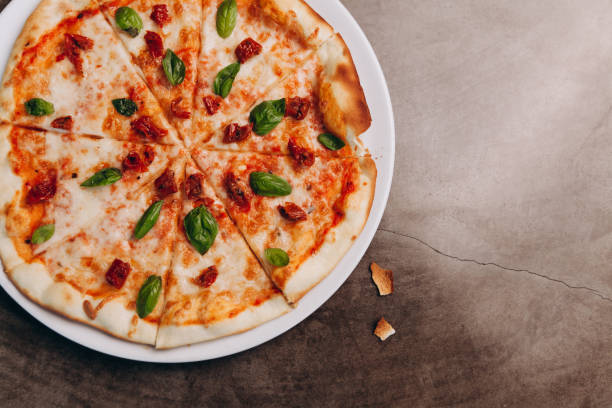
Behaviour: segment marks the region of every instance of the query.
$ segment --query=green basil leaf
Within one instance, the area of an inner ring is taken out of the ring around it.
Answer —
[[[330,133],[324,133],[318,136],[318,141],[325,147],[330,150],[335,151],[341,149],[346,145],[344,141],[334,135]]]
[[[38,245],[46,242],[51,239],[54,234],[55,230],[55,224],[48,224],[38,227],[34,232],[31,238],[31,243]]]
[[[217,75],[214,81],[213,86],[213,90],[215,94],[220,96],[225,99],[229,94],[232,88],[235,79],[240,70],[241,66],[239,63],[234,63],[229,65],[220,71]]]
[[[83,187],[92,187],[105,186],[113,184],[118,181],[122,178],[122,173],[120,169],[114,168],[106,168],[99,171],[92,176],[80,185]]]
[[[292,191],[292,187],[287,181],[280,177],[266,172],[254,172],[250,174],[250,185],[252,189],[257,195],[269,197],[288,196]]]
[[[200,206],[191,211],[184,219],[184,227],[188,239],[195,249],[203,256],[212,246],[218,234],[218,225],[215,219],[205,206]]]
[[[140,318],[144,318],[152,312],[157,304],[162,290],[162,280],[160,276],[152,275],[147,278],[141,287],[138,294],[136,305],[138,315]]]
[[[116,11],[115,15],[115,19],[117,24],[119,28],[127,32],[131,37],[135,37],[139,34],[143,27],[143,23],[141,18],[135,10],[129,7],[121,7]]]
[[[271,132],[282,120],[285,114],[286,102],[284,98],[273,101],[265,101],[256,106],[250,113],[249,120],[253,125],[253,131],[258,135],[263,136]]]
[[[162,62],[163,69],[168,80],[171,84],[175,86],[180,84],[184,81],[186,72],[186,68],[184,63],[172,50],[168,49]]]
[[[117,99],[112,100],[112,103],[118,113],[124,116],[129,117],[133,115],[138,110],[138,106],[133,100],[125,98]]]
[[[45,116],[50,115],[54,113],[54,105],[51,103],[40,98],[34,98],[25,102],[25,107],[26,111],[29,115],[36,116]]]
[[[143,238],[155,225],[159,217],[164,201],[162,200],[155,203],[149,207],[141,218],[136,225],[134,232],[134,237],[139,240]]]
[[[277,248],[270,248],[265,250],[265,256],[268,262],[274,266],[279,267],[283,267],[288,265],[290,261],[288,254],[284,250]]]
[[[219,6],[217,11],[216,20],[216,26],[218,34],[223,38],[229,37],[233,31],[236,25],[238,12],[237,7],[236,0],[224,0]]]

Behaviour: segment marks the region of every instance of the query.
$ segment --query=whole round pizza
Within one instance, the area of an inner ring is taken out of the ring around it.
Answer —
[[[358,137],[370,127],[371,117],[350,52],[341,36],[302,0],[43,0],[28,20],[13,49],[0,90],[0,257],[6,273],[21,293],[46,308],[126,340],[167,348],[197,343],[245,331],[283,315],[334,269],[362,230],[368,218],[376,184],[376,166]]]

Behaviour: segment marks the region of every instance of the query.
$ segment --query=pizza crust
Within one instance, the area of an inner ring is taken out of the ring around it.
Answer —
[[[91,0],[43,0],[27,20],[22,30],[15,43],[4,72],[2,83],[2,89],[0,89],[0,119],[6,121],[10,121],[12,114],[15,110],[16,104],[13,94],[12,74],[23,52],[29,45],[35,43],[48,31],[55,27],[70,14],[86,9],[91,4]]]
[[[378,322],[376,327],[374,333],[381,341],[384,341],[388,338],[396,333],[395,329],[394,329],[388,321],[387,321],[383,316]]]
[[[371,126],[372,119],[365,96],[351,53],[341,35],[337,34],[318,49],[317,53],[323,68],[318,90],[319,98],[319,107],[322,113],[325,125],[332,133],[348,142],[356,152],[363,151],[363,146],[358,137]]]
[[[157,334],[157,323],[152,323],[142,319],[134,318],[136,314],[134,310],[128,310],[121,302],[121,297],[107,303],[98,312],[95,319],[90,319],[87,315],[84,308],[84,302],[88,301],[95,306],[98,302],[92,297],[81,293],[65,282],[55,282],[42,264],[38,263],[32,263],[21,265],[6,272],[14,284],[23,294],[36,303],[66,317],[95,327],[109,334],[129,341],[153,345]]]
[[[8,206],[15,200],[20,198],[20,193],[22,185],[22,179],[13,173],[10,161],[9,154],[11,148],[9,139],[9,135],[11,127],[8,125],[0,125],[0,180],[2,180],[2,188],[0,188],[0,258],[5,268],[9,269],[25,262],[18,254],[18,252],[12,240],[8,235],[6,227],[6,221]]]
[[[94,314],[88,305],[98,306],[100,300],[79,291],[68,283],[54,280],[43,263],[23,259],[6,229],[7,206],[21,199],[22,179],[13,173],[9,156],[11,146],[8,138],[10,126],[0,124],[0,177],[3,181],[0,191],[0,255],[5,272],[20,291],[35,303],[71,319],[97,328],[116,337],[135,342],[154,345],[158,348],[167,348],[204,341],[249,330],[292,310],[280,293],[257,307],[248,309],[233,318],[211,325],[160,326],[156,320],[139,319],[132,304],[127,304],[124,295],[109,300]],[[266,15],[295,34],[310,48],[309,56],[316,52],[323,66],[323,71],[318,91],[325,124],[331,131],[350,143],[357,151],[361,151],[359,136],[370,127],[371,117],[351,54],[340,35],[302,0],[255,0]],[[329,274],[344,256],[364,227],[370,212],[376,184],[376,167],[371,157],[360,157],[361,172],[359,188],[352,195],[343,221],[332,230],[316,253],[306,260],[284,286],[284,294],[290,302],[295,303]],[[43,0],[27,21],[15,44],[5,71],[0,97],[0,120],[10,121],[19,101],[15,101],[12,74],[24,51],[65,19],[89,8],[99,13],[95,0]]]
[[[179,326],[175,325],[165,325],[161,326],[157,337],[156,348],[161,349],[165,349],[206,341],[230,335],[238,334],[251,329],[280,316],[290,311],[291,309],[281,294],[271,298],[264,303],[253,308],[249,308],[231,319],[227,319],[217,323],[208,326],[196,324]]]
[[[302,0],[258,0],[258,4],[264,14],[268,16],[278,24],[285,27],[297,35],[304,43],[313,48],[319,47],[334,34],[333,28],[317,13],[307,4]]]
[[[361,168],[360,183],[360,189],[351,195],[349,207],[345,211],[345,218],[341,223],[328,233],[323,244],[316,253],[305,261],[286,282],[283,291],[289,302],[296,303],[311,289],[326,277],[331,272],[344,256],[363,229],[370,213],[375,191],[377,171],[374,161],[368,157],[359,158]]]
[[[375,262],[370,265],[372,279],[377,287],[380,296],[385,296],[389,295],[393,293],[393,272],[382,268]]]

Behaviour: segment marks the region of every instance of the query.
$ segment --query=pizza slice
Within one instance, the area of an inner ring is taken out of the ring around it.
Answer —
[[[178,141],[176,133],[165,118],[162,109],[132,65],[129,56],[98,8],[96,2],[87,0],[44,0],[28,20],[14,47],[6,69],[0,94],[0,119],[12,123],[49,130],[58,129],[71,132],[125,140],[154,142],[172,144]]]
[[[200,47],[200,29],[202,10],[202,0],[109,0],[101,2],[101,8],[107,19],[113,26],[131,55],[133,61],[140,67],[148,85],[160,103],[166,115],[184,137],[190,128],[192,111],[193,95],[196,77],[196,64]]]
[[[175,347],[213,339],[242,332],[273,319],[291,310],[282,294],[269,279],[227,214],[222,204],[206,181],[202,173],[194,165],[188,165],[184,184],[182,213],[179,222],[179,232],[174,251],[174,257],[166,294],[166,302],[157,339],[156,347],[161,348]]]
[[[202,46],[198,64],[198,77],[194,103],[194,116],[193,129],[198,138],[204,137],[229,123],[233,118],[249,110],[254,102],[262,98],[271,86],[288,76],[333,34],[333,29],[302,0],[203,0]],[[188,146],[196,141],[187,139]]]
[[[200,135],[206,149],[245,151],[290,155],[303,164],[311,163],[314,156],[331,157],[345,157],[355,155],[363,155],[364,151],[359,136],[368,129],[371,123],[371,117],[355,66],[350,53],[340,34],[327,41],[313,54],[290,76],[271,88],[265,95],[251,110],[235,118],[232,122],[210,134]]]
[[[240,230],[276,285],[280,288],[291,303],[295,303],[309,290],[329,274],[348,250],[363,228],[368,217],[373,197],[376,180],[376,167],[369,157],[328,159],[317,158],[311,166],[300,166],[289,156],[284,156],[195,149],[194,157]]]
[[[6,272],[19,290],[35,302],[67,317],[96,327],[112,335],[132,341],[154,345],[164,302],[164,291],[172,254],[172,246],[177,233],[176,222],[180,207],[176,186],[181,183],[184,170],[183,160],[177,159],[169,163],[160,177],[137,190],[129,197],[124,197],[101,213],[91,214],[90,223],[62,241],[48,247],[26,262],[12,266],[5,266]]]
[[[158,145],[148,145],[104,139],[99,139],[0,125],[0,151],[1,155],[0,172],[4,181],[0,199],[1,214],[0,219],[0,253],[5,267],[10,268],[33,257],[51,246],[79,233],[89,225],[96,223],[122,206],[137,193],[144,185],[152,183],[163,174],[170,161],[182,153],[178,147]]]

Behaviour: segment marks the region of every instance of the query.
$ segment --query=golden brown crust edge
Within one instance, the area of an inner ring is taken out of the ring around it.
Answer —
[[[54,282],[44,265],[35,262],[19,265],[9,271],[4,271],[18,290],[25,296],[33,302],[44,308],[71,320],[91,326],[115,337],[133,342],[154,345],[158,327],[158,323],[151,323],[142,319],[134,319],[135,311],[128,310],[122,303],[120,297],[115,301],[110,301],[101,308],[94,319],[90,318],[84,308],[84,303],[88,301],[93,304],[97,304],[98,300],[75,289],[69,284],[65,282]]]
[[[2,181],[2,188],[0,188],[0,259],[5,269],[9,269],[24,262],[17,249],[7,230],[7,213],[12,202],[21,198],[22,179],[14,173],[9,156],[11,148],[9,137],[12,126],[2,124],[0,127],[0,178]]]
[[[351,53],[341,35],[337,34],[318,49],[317,53],[323,68],[319,85],[319,106],[324,118],[324,123],[329,130],[355,147],[361,147],[359,136],[371,126],[372,120],[370,112],[363,89]]]
[[[285,283],[281,289],[290,303],[295,304],[315,286],[330,274],[352,246],[354,242],[361,233],[369,218],[375,193],[377,174],[376,165],[370,157],[360,157],[359,161],[361,170],[360,181],[361,188],[350,198],[350,205],[345,212],[345,219],[326,238],[323,244],[316,253],[301,265]]]
[[[285,27],[295,34],[307,45],[315,49],[319,47],[334,34],[334,29],[317,13],[307,4],[302,0],[257,0],[257,3],[263,13],[269,17],[278,24]]]

